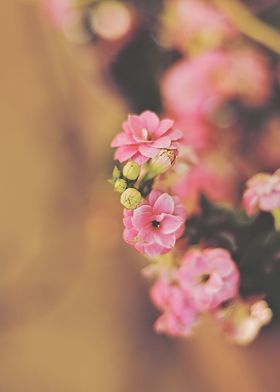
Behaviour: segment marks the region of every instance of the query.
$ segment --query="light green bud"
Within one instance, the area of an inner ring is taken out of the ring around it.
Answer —
[[[151,159],[149,168],[149,172],[147,176],[147,178],[152,178],[167,171],[174,163],[176,159],[177,155],[177,151],[172,149],[161,149],[158,155]]]
[[[130,209],[135,209],[140,203],[142,199],[142,196],[140,192],[134,188],[127,188],[122,194],[120,199],[121,203],[125,208]]]
[[[127,162],[123,169],[123,174],[128,180],[132,180],[133,181],[137,179],[140,173],[140,167],[136,162],[130,161],[128,162]]]
[[[117,166],[115,166],[112,173],[112,177],[114,181],[118,179],[119,178],[121,173]]]
[[[119,193],[123,193],[127,187],[127,184],[125,180],[123,179],[117,179],[115,182],[114,187],[115,191]]]

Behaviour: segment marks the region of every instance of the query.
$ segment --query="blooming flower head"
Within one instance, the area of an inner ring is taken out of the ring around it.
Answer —
[[[239,285],[239,272],[228,251],[220,248],[212,248],[214,249],[194,250],[188,251],[185,255],[181,266],[178,271],[178,279],[181,286],[188,294],[192,298],[194,305],[198,310],[203,311],[209,310],[215,308],[223,302],[235,297],[238,291]]]
[[[264,173],[260,173],[252,177],[247,183],[247,188],[243,196],[243,205],[246,212],[248,216],[252,216],[261,211],[271,212],[275,209],[280,208],[280,171],[279,169],[272,175],[266,174]]]
[[[181,288],[163,279],[159,279],[152,288],[151,293],[151,297],[152,301],[163,313],[157,320],[154,327],[157,332],[167,334],[173,336],[188,336],[192,331],[193,326],[195,325],[198,319],[198,313],[192,306],[189,298]]]
[[[133,210],[124,210],[124,217],[123,221],[125,226],[124,235],[125,241],[133,245],[139,251],[151,257],[166,253],[175,246],[176,241],[183,233],[186,214],[184,207],[179,202],[178,197],[173,197],[168,194],[153,190],[148,197],[140,206]]]
[[[119,133],[113,140],[111,146],[117,148],[115,155],[115,159],[121,162],[131,160],[141,165],[157,155],[161,149],[172,149],[177,150],[178,142],[182,137],[181,131],[173,129],[174,122],[169,119],[160,120],[156,114],[150,111],[146,111],[139,115],[129,115],[128,120],[123,123],[123,132]]]

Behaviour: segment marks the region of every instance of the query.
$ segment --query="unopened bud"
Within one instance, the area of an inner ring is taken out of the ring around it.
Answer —
[[[115,182],[114,187],[115,191],[119,193],[123,193],[127,187],[127,184],[125,180],[123,179],[117,179]]]
[[[150,179],[157,175],[161,174],[165,172],[172,166],[176,159],[177,155],[177,150],[169,149],[161,149],[158,155],[151,159],[149,171],[150,171],[149,175]]]
[[[119,178],[121,173],[120,172],[120,171],[117,166],[115,166],[112,173],[112,177],[114,181],[118,179]]]
[[[132,180],[133,181],[137,179],[140,173],[140,167],[136,162],[130,161],[128,162],[127,162],[123,169],[123,176],[127,178],[128,180]]]
[[[120,199],[121,203],[125,208],[130,209],[135,209],[140,203],[142,199],[142,196],[140,192],[134,188],[127,188],[122,194]]]

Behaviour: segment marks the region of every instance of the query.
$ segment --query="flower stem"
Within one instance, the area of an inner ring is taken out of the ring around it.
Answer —
[[[238,0],[212,0],[213,4],[218,8],[224,12],[235,26],[243,33],[252,39],[260,43],[269,48],[276,53],[280,54],[280,33],[276,30],[260,20],[254,15],[250,11],[247,7]]]
[[[276,231],[280,231],[280,208],[277,208],[272,211],[272,214],[274,218],[275,229]]]

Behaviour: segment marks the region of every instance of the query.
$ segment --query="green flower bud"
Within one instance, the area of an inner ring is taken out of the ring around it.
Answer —
[[[128,162],[127,162],[123,169],[123,174],[128,180],[132,180],[133,181],[137,179],[140,173],[140,167],[136,162],[130,161]]]
[[[115,166],[113,170],[112,175],[113,181],[116,181],[119,177],[120,179],[120,175],[121,173],[117,166]]]
[[[140,203],[142,199],[142,196],[140,192],[134,188],[127,188],[122,194],[120,199],[121,203],[125,208],[130,209],[135,209]]]
[[[120,178],[116,180],[114,186],[115,191],[119,193],[123,193],[127,187],[127,184],[125,180]]]

